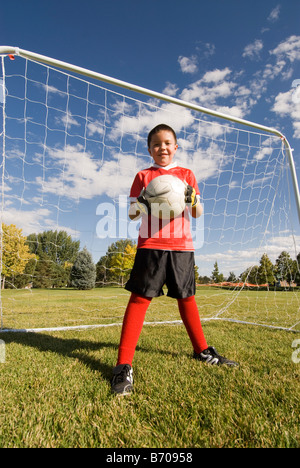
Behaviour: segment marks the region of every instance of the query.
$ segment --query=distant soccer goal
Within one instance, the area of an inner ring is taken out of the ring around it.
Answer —
[[[177,163],[192,170],[196,174],[205,215],[191,223],[196,259],[197,300],[202,320],[225,320],[300,332],[300,256],[299,241],[300,197],[292,150],[285,136],[278,130],[211,110],[51,58],[17,48],[4,46],[0,49],[1,61],[0,90],[1,197],[0,296],[1,330],[40,330],[110,326],[120,323],[128,296],[123,288],[131,269],[135,253],[139,223],[128,220],[129,190],[136,173],[152,164],[147,148],[147,134],[156,124],[165,123],[174,128],[178,137]],[[149,315],[149,322],[178,323],[177,308],[167,306],[173,300],[164,298],[164,312]],[[91,265],[80,283],[71,279],[81,274],[78,254],[83,251]],[[84,284],[81,292],[76,290],[75,284]]]

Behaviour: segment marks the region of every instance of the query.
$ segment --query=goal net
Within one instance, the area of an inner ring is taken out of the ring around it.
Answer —
[[[190,104],[111,79],[95,73],[55,61],[16,49],[12,51],[1,48],[0,102],[1,122],[0,132],[1,142],[1,329],[52,329],[64,327],[109,326],[121,323],[129,294],[124,288],[134,261],[139,223],[128,220],[129,192],[134,176],[138,171],[153,165],[147,150],[147,134],[156,124],[165,123],[174,128],[178,137],[177,164],[192,169],[198,182],[205,215],[190,221],[195,250],[197,290],[196,298],[202,320],[226,320],[273,327],[296,331],[300,331],[299,294],[300,279],[299,264],[299,194],[290,146],[280,132],[202,109]],[[146,322],[176,323],[180,317],[171,299],[165,297],[152,301]],[[79,275],[84,283],[75,282]],[[88,264],[84,275],[82,264]]]

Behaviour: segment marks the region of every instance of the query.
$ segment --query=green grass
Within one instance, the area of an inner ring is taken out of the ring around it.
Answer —
[[[115,364],[120,334],[120,326],[80,331],[41,333],[4,333],[0,338],[5,341],[6,362],[0,365],[0,447],[85,447],[132,448],[149,447],[153,448],[228,447],[300,447],[299,388],[300,366],[292,361],[293,341],[300,338],[298,334],[224,322],[204,322],[203,326],[207,341],[228,357],[239,361],[240,369],[211,367],[191,359],[191,346],[183,325],[144,326],[134,359],[135,393],[129,397],[119,399],[110,393],[110,380],[112,368]],[[44,291],[31,293],[31,311],[25,300],[23,310],[19,291],[9,292],[4,300],[16,300],[14,323],[23,326],[29,315],[31,320],[40,306],[42,316],[40,323],[47,323],[47,314],[54,316],[49,300],[57,314],[57,321],[64,322],[72,317],[66,292],[58,291],[54,294]],[[86,312],[85,319],[99,313],[100,305],[106,323],[112,315],[115,321],[121,321],[128,295],[121,289],[101,290],[101,299],[94,294],[74,291],[72,295],[75,311],[81,306]],[[161,298],[154,302],[145,320],[162,319],[169,314],[177,318],[176,304],[170,298]]]
[[[130,293],[123,289],[117,288],[103,288],[89,291],[65,290],[8,290],[2,291],[3,322],[3,328],[41,328],[98,324],[121,323]],[[222,310],[222,317],[234,319],[280,327],[292,327],[297,324],[295,328],[300,331],[300,292],[233,291],[199,287],[196,297],[201,317],[207,319],[213,317]],[[178,320],[178,312],[176,303],[165,296],[153,300],[149,309],[146,320],[151,321]]]

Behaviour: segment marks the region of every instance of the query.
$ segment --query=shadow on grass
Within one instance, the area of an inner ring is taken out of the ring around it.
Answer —
[[[104,379],[110,381],[112,376],[112,371],[113,367],[101,361],[90,356],[86,352],[106,348],[110,348],[116,350],[116,358],[117,360],[118,344],[110,342],[97,342],[70,338],[72,339],[55,337],[47,334],[30,332],[8,332],[0,334],[0,338],[4,340],[6,344],[13,343],[21,344],[21,345],[38,349],[41,353],[49,351],[72,359],[77,359],[92,370],[100,373]],[[163,355],[170,355],[173,357],[178,357],[178,353],[164,350],[142,347],[138,345],[135,350],[138,351],[156,353]]]
[[[107,342],[95,342],[77,339],[71,339],[55,337],[47,334],[28,332],[22,332],[14,333],[6,332],[5,334],[1,335],[6,344],[15,343],[20,344],[24,346],[36,348],[41,352],[52,352],[73,359],[77,359],[94,371],[100,372],[104,379],[109,380],[111,379],[112,367],[105,363],[88,355],[83,351],[91,351],[106,348],[117,348],[115,344]]]

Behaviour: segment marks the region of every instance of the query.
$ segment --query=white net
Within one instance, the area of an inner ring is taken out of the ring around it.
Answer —
[[[0,80],[2,165],[1,246],[1,327],[5,329],[108,325],[120,322],[129,295],[123,288],[133,264],[139,224],[128,220],[129,190],[136,173],[152,164],[147,148],[147,134],[156,124],[165,123],[173,127],[178,137],[177,163],[192,170],[197,178],[204,208],[204,216],[191,222],[197,269],[197,299],[202,319],[223,319],[299,330],[299,283],[297,217],[283,141],[279,137],[200,114],[190,109],[128,92],[124,94],[60,70],[18,57],[13,60],[3,56]],[[78,291],[72,273],[78,254],[84,247],[91,269],[91,287]],[[152,303],[150,321],[175,321],[179,317],[170,299],[160,299]]]

